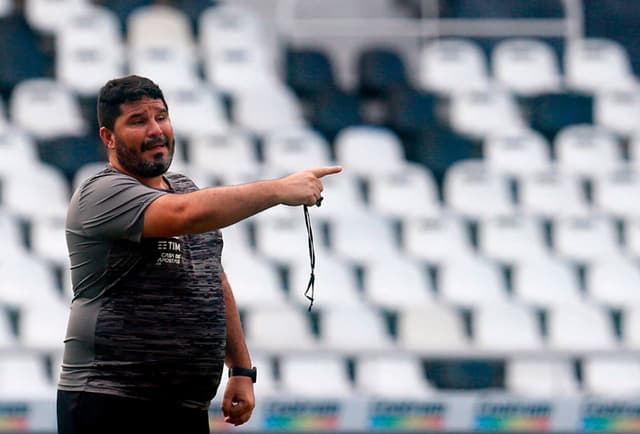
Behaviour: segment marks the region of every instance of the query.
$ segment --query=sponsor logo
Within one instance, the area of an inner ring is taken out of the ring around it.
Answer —
[[[182,262],[182,243],[177,239],[158,239],[156,245],[156,249],[157,255],[155,265],[158,266],[166,264],[180,265]]]
[[[598,432],[610,432],[614,431],[621,432],[640,432],[640,403],[636,403],[627,401],[608,401],[606,402],[591,402],[587,403],[583,406],[581,416],[582,428],[585,431]]]
[[[341,410],[341,406],[339,402],[331,401],[323,402],[273,402],[266,407],[264,424],[267,429],[291,430],[326,429],[334,429],[338,427],[339,414]]]
[[[550,403],[542,402],[525,402],[521,403],[515,402],[484,402],[477,408],[474,420],[475,429],[481,430],[500,431],[548,431],[550,427],[550,419],[552,411],[552,407]]]
[[[27,404],[22,404],[0,403],[0,432],[7,431],[5,432],[25,431],[25,432],[29,430],[28,415],[29,410]]]
[[[402,401],[400,402],[381,401],[370,404],[368,411],[368,425],[371,430],[389,430],[393,429],[412,430],[439,430],[444,428],[446,407],[444,403],[438,402],[424,402]]]

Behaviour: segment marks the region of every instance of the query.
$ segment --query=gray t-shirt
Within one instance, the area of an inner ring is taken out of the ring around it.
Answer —
[[[221,265],[222,238],[219,231],[168,238],[142,238],[144,209],[153,201],[166,193],[180,194],[198,189],[191,180],[181,174],[167,173],[164,178],[171,187],[169,192],[149,187],[107,165],[104,170],[84,182],[72,196],[67,217],[66,232],[74,291],[59,385],[59,390],[96,392],[149,400],[170,401],[182,406],[207,409],[218,388],[224,361],[226,336],[226,320],[223,291],[220,277]]]

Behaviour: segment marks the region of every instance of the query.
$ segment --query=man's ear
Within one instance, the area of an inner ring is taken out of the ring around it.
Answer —
[[[99,135],[102,141],[108,150],[111,150],[115,148],[115,138],[113,132],[107,128],[103,126],[101,126],[99,131]]]

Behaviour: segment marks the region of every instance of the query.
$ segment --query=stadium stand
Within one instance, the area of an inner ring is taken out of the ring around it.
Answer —
[[[260,371],[256,394],[277,409],[279,403],[341,403],[332,422],[310,428],[338,432],[365,424],[351,420],[369,411],[347,402],[436,404],[475,413],[456,425],[441,410],[439,430],[482,431],[480,411],[497,402],[505,409],[543,403],[551,408],[544,433],[566,418],[565,430],[615,432],[613,425],[590,429],[588,410],[599,403],[621,413],[637,407],[640,394],[640,218],[640,45],[637,4],[622,0],[560,0],[533,2],[521,0],[345,1],[223,0],[105,1],[72,0],[0,0],[0,238],[7,253],[0,256],[0,433],[5,402],[53,402],[71,291],[63,225],[70,193],[105,164],[105,153],[96,135],[95,96],[105,80],[128,72],[148,75],[164,89],[178,141],[174,169],[190,174],[201,187],[238,183],[333,163],[344,165],[345,173],[323,180],[325,201],[312,210],[317,261],[315,303],[310,313],[304,292],[309,276],[308,251],[301,210],[281,206],[225,230],[224,268],[229,275],[254,361]],[[259,416],[255,431],[282,429],[274,420]],[[383,419],[390,430],[403,431],[402,416]],[[623,421],[640,426],[636,413]],[[365,429],[379,429],[370,419]]]

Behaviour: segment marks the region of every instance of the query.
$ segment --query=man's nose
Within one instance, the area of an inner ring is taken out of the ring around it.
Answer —
[[[155,119],[151,119],[148,125],[148,136],[158,136],[163,134],[162,130],[159,123]]]

